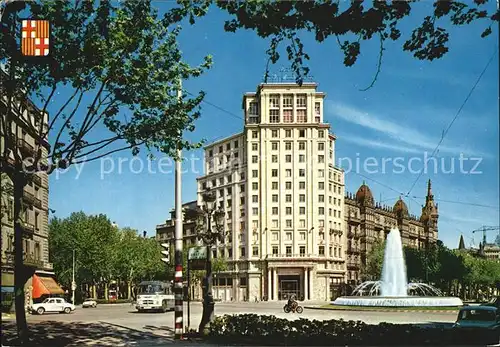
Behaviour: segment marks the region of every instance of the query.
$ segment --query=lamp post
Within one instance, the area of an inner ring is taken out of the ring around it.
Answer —
[[[202,240],[206,248],[207,257],[206,258],[206,274],[203,285],[203,312],[201,321],[199,327],[199,333],[203,334],[205,327],[213,318],[215,304],[212,291],[212,270],[211,261],[212,247],[217,244],[218,240],[222,242],[225,238],[223,222],[225,212],[221,209],[216,209],[215,202],[216,198],[213,192],[208,189],[202,196],[203,205],[201,209],[192,210],[188,211],[192,219],[196,221],[197,238]],[[213,221],[215,225],[212,225],[212,219]]]

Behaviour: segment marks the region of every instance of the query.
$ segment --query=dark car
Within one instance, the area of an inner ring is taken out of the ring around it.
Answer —
[[[466,344],[477,345],[478,343],[486,345],[496,345],[500,343],[500,310],[493,306],[480,305],[478,306],[465,306],[460,309],[457,319],[453,327],[455,332],[455,344]]]

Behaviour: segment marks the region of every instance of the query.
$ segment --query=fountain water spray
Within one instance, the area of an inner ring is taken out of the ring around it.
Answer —
[[[403,249],[399,229],[391,229],[391,230],[387,237],[383,265],[381,287],[381,295],[387,297],[405,297],[408,295],[407,290],[407,278],[405,260],[403,254]]]

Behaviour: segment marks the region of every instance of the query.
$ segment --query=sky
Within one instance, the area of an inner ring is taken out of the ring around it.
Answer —
[[[379,44],[377,40],[362,45],[358,62],[352,67],[344,67],[342,54],[333,38],[318,44],[310,34],[300,34],[311,60],[306,63],[319,90],[326,93],[324,116],[336,138],[336,165],[344,168],[346,191],[354,193],[364,181],[368,184],[376,200],[392,206],[402,194],[412,214],[419,215],[425,199],[427,180],[431,179],[433,192],[439,207],[439,237],[448,247],[457,248],[461,233],[468,245],[479,245],[482,235],[471,231],[486,225],[499,226],[499,118],[498,51],[465,104],[461,107],[489,60],[497,49],[498,33],[495,29],[490,37],[481,40],[480,35],[487,25],[480,23],[474,25],[450,28],[450,51],[441,59],[432,62],[416,60],[410,53],[402,51],[403,40],[386,43],[380,74],[374,86],[365,92],[360,90],[370,85],[377,68]],[[77,211],[93,214],[104,213],[121,227],[127,226],[154,235],[156,225],[164,223],[174,205],[174,177],[172,161],[166,161],[169,169],[159,172],[158,161],[147,164],[144,154],[133,162],[131,153],[123,152],[103,160],[74,167],[64,172],[55,172],[50,177],[50,205],[56,217],[66,217]],[[214,66],[200,77],[184,82],[184,88],[191,93],[206,92],[201,118],[196,122],[196,131],[185,136],[192,141],[204,140],[209,143],[243,130],[242,93],[255,91],[263,76],[267,59],[265,52],[270,40],[260,38],[252,31],[224,32],[223,23],[228,15],[214,8],[194,26],[185,23],[179,39],[184,58],[189,64],[198,65],[207,53],[213,56]],[[185,153],[182,195],[184,203],[196,199],[196,178],[203,174],[203,153],[202,149]],[[424,2],[401,26],[403,39],[410,36],[410,29],[418,25],[431,8],[431,2]],[[285,54],[271,71],[290,66]],[[158,1],[154,4],[163,12],[167,3]],[[488,241],[493,241],[497,231],[488,234]],[[444,21],[441,26],[450,27]]]

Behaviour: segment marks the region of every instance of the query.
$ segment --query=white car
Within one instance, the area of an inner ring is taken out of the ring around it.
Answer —
[[[67,302],[62,298],[47,298],[41,303],[31,305],[31,311],[41,315],[47,312],[51,312],[66,313],[68,314],[75,310],[75,305]]]
[[[95,299],[91,298],[87,298],[82,304],[82,308],[88,308],[86,307],[96,308],[97,306],[97,301]]]

